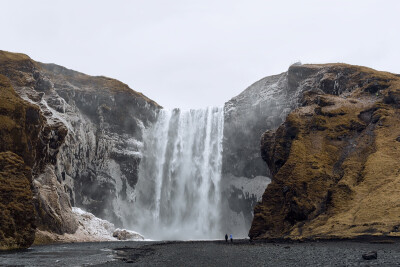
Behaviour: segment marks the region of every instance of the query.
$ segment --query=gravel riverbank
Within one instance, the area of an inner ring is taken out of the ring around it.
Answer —
[[[0,252],[0,266],[119,266],[124,265],[129,266],[398,266],[400,262],[400,242],[396,240],[332,241],[308,242],[255,242],[251,243],[247,240],[236,240],[233,244],[222,241],[203,241],[125,242],[72,243],[41,246],[34,246],[26,251],[8,252]],[[378,256],[376,260],[364,260],[361,255],[371,251],[376,251]]]

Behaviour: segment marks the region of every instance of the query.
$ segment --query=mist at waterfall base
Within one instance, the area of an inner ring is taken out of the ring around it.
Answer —
[[[221,196],[220,187],[222,160],[222,144],[224,117],[222,108],[208,108],[203,110],[195,110],[183,111],[176,109],[169,111],[161,110],[157,121],[151,128],[146,130],[144,137],[143,157],[140,165],[138,182],[135,189],[136,199],[133,209],[131,227],[148,238],[156,240],[180,240],[221,238],[222,234],[220,229],[221,221],[220,210]]]

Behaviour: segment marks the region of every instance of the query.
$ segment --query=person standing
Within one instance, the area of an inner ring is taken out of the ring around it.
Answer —
[[[230,235],[230,240],[232,244],[233,242],[233,237],[231,233]]]
[[[225,238],[226,242],[228,242],[228,235],[226,233]]]

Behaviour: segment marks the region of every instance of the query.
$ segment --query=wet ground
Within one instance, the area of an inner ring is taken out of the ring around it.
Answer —
[[[331,241],[309,242],[279,242],[267,243],[261,242],[251,243],[247,240],[237,240],[233,244],[220,241],[150,242],[109,242],[61,244],[41,246],[36,246],[24,251],[0,253],[0,266],[87,266],[91,265],[98,266],[400,266],[400,244],[399,240]],[[371,260],[364,260],[361,255],[371,251],[377,251],[377,259]]]

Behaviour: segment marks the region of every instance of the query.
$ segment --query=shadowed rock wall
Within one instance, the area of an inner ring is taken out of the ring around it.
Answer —
[[[288,93],[288,85],[287,72],[278,75],[266,77],[253,84],[240,94],[226,103],[224,107],[224,123],[222,180],[221,184],[222,194],[222,229],[239,237],[246,237],[253,218],[253,209],[255,205],[261,198],[264,189],[270,181],[268,167],[262,159],[259,150],[259,141],[262,133],[269,129],[274,129],[283,121],[291,106],[291,102],[287,99]]]

